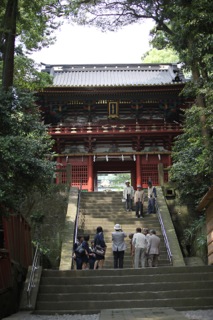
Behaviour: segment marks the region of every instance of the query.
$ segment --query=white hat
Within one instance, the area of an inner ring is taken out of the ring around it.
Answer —
[[[141,185],[137,185],[137,188],[141,188]]]
[[[114,229],[117,230],[121,230],[121,228],[120,224],[115,224]]]
[[[129,183],[128,179],[127,181],[126,179],[125,183]]]

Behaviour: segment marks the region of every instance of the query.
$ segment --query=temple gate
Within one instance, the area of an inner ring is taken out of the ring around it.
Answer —
[[[138,184],[142,184],[145,188],[149,179],[156,185],[168,181],[168,170],[172,163],[171,156],[171,151],[174,140],[182,131],[182,121],[183,109],[188,108],[190,102],[183,99],[180,94],[185,84],[185,80],[181,71],[176,64],[142,64],[114,65],[46,65],[44,71],[50,73],[53,77],[53,85],[38,93],[39,104],[43,113],[44,122],[48,125],[49,133],[55,141],[54,150],[56,154],[55,158],[58,168],[65,168],[70,165],[71,186],[81,186],[84,190],[93,191],[97,189],[97,176],[99,172],[111,173],[126,172],[131,173],[131,182],[134,187]],[[61,181],[66,184],[67,178],[66,171],[64,171]],[[161,167],[161,178],[159,178],[159,167]]]

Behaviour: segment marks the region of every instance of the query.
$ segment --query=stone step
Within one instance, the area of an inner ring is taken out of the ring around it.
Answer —
[[[84,291],[80,292],[70,293],[62,293],[59,295],[52,293],[40,294],[38,301],[49,301],[53,302],[74,301],[89,301],[94,300],[98,301],[125,300],[129,300],[130,296],[135,293],[134,289],[129,291],[121,292],[106,292],[99,292],[99,295],[95,292],[91,292],[85,293]],[[187,289],[176,290],[170,291],[171,290],[164,291],[166,290],[154,291],[147,291],[146,289],[141,292],[137,292],[137,300],[162,299],[187,298],[189,297],[194,298],[200,297],[213,296],[213,288],[203,289],[198,288],[193,290],[185,288]]]
[[[35,314],[51,314],[57,311],[57,314],[84,313],[99,313],[100,310],[111,309],[148,308],[174,308],[178,310],[203,309],[212,306],[213,290],[213,266],[199,266],[195,267],[167,267],[136,269],[112,269],[90,270],[68,270],[64,271],[54,270],[43,270],[39,290],[36,306]]]
[[[204,290],[200,288],[201,286],[199,281],[194,281],[192,282],[188,281],[183,282],[179,282],[175,284],[175,290],[174,287],[174,282],[168,282],[154,283],[150,282],[148,286],[149,288],[149,292],[156,292],[167,291],[171,292],[175,291],[176,292],[179,290],[183,291],[190,290]],[[84,293],[91,294],[91,284],[82,284],[77,286],[70,285],[63,286],[57,286],[57,293],[63,294],[66,293],[80,294]],[[106,284],[105,286],[107,294],[112,293],[128,292],[132,292],[132,284],[123,284],[119,285],[113,284]],[[39,289],[39,300],[40,298],[40,294],[56,294],[56,289],[55,285],[41,285]],[[103,288],[99,284],[93,286],[94,292],[99,295],[103,293]],[[139,283],[134,285],[134,292],[137,293],[142,291],[142,285],[148,285]],[[213,281],[207,281],[203,281],[203,286],[208,289],[213,287]],[[90,272],[95,272],[94,270]]]
[[[141,300],[136,298],[134,301],[128,299],[126,300],[97,301],[96,300],[84,301],[71,301],[55,302],[55,303],[43,301],[38,301],[37,305],[36,314],[51,314],[50,309],[58,314],[68,314],[74,310],[80,313],[84,310],[90,310],[91,313],[98,313],[104,309],[115,309],[144,308],[160,308],[164,307],[168,308],[172,308],[180,310],[200,309],[207,308],[212,309],[212,298],[207,295],[203,297],[197,297],[192,299],[191,297],[186,298],[156,299],[149,299]]]
[[[194,278],[191,274],[189,275],[182,275],[180,276],[176,275],[174,281],[174,275],[172,276],[162,275],[153,280],[154,279],[149,279],[152,278],[147,276],[143,277],[142,275],[138,276],[133,276],[135,277],[130,276],[125,279],[121,277],[110,279],[107,277],[102,278],[98,277],[98,276],[91,280],[91,277],[86,277],[82,280],[81,278],[81,282],[82,282],[86,285],[90,284],[91,286],[94,285],[99,285],[97,284],[104,286],[110,283],[117,285],[123,285],[124,283],[128,284],[128,283],[133,285],[140,283],[148,286],[151,281],[160,282],[171,282],[175,283],[178,282],[195,281],[195,276]],[[77,286],[80,282],[79,278],[63,278],[53,279],[49,278],[47,279],[42,279],[41,285],[49,285],[54,283],[55,286],[65,285],[73,285]],[[201,281],[213,281],[212,276],[207,276],[202,279],[198,280]],[[97,270],[86,270],[92,273],[93,271],[93,273]],[[113,270],[110,271],[113,273]],[[112,283],[112,279],[114,282]]]
[[[107,246],[110,250],[106,251],[104,268],[113,268],[113,258],[111,248],[112,245],[111,234],[114,230],[114,224],[119,223],[122,227],[123,231],[128,235],[135,232],[137,227],[152,229],[156,230],[158,236],[161,236],[161,229],[157,214],[144,215],[144,219],[136,217],[135,210],[129,211],[125,211],[125,203],[121,203],[122,196],[122,192],[118,193],[119,192],[101,193],[93,192],[91,193],[83,193],[81,199],[81,222],[79,225],[79,233],[90,235],[90,241],[93,240],[98,226],[102,226],[104,231],[104,238]],[[170,265],[163,237],[161,237],[161,255],[159,265],[162,266],[166,266]],[[127,236],[126,240],[127,248],[125,254],[124,268],[128,268],[132,267],[132,259],[130,252],[129,237]],[[147,210],[147,202],[145,202],[144,209],[144,214]]]

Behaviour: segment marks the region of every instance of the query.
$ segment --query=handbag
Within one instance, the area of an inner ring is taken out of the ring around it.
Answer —
[[[95,249],[95,253],[101,256],[104,256],[105,254],[105,249],[100,246],[101,245],[96,245]]]
[[[126,202],[126,199],[122,198],[122,203]]]

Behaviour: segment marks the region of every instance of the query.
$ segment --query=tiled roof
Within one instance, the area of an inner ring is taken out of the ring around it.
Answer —
[[[45,65],[45,71],[50,73],[53,77],[53,87],[101,87],[134,86],[161,85],[176,84],[181,82],[185,82],[181,71],[177,68],[177,64],[107,64],[105,65]],[[173,81],[178,74],[180,81]]]

